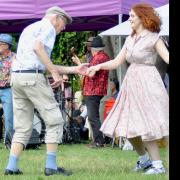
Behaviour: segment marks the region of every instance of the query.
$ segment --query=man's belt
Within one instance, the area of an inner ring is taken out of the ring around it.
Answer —
[[[17,70],[15,71],[11,71],[14,73],[39,73],[44,74],[46,72],[42,70]]]

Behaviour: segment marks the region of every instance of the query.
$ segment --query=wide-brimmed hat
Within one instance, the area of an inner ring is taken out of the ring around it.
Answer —
[[[13,45],[13,43],[12,36],[8,34],[0,34],[0,42],[3,42],[8,44]]]
[[[96,37],[92,39],[94,40],[92,41],[90,47],[97,48],[103,47],[106,45],[104,45],[101,37],[99,36]]]
[[[64,10],[61,8],[57,6],[54,6],[46,10],[46,14],[55,14],[65,17],[67,21],[67,25],[68,24],[72,23],[72,19],[70,15]]]
[[[96,37],[89,37],[87,41],[83,42],[85,44],[89,44],[93,41],[94,40],[92,39]]]

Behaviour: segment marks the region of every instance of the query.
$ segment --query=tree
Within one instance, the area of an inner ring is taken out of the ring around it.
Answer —
[[[87,40],[89,36],[96,36],[97,32],[65,32],[59,34],[56,39],[54,48],[52,53],[52,57],[54,64],[60,65],[73,66],[74,64],[71,59],[72,55],[71,50],[72,47],[74,47],[76,51],[76,55],[81,59],[84,55],[86,51],[86,47],[84,43],[82,42],[87,41]],[[80,90],[80,79],[79,75],[73,75],[75,76],[71,76],[73,89],[74,92]]]

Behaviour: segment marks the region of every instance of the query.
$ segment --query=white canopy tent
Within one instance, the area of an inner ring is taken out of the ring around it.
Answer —
[[[119,47],[122,47],[122,44],[121,37],[130,35],[132,31],[130,23],[128,20],[122,23],[121,22],[121,18],[118,20],[120,20],[119,24],[114,27],[107,30],[99,34],[101,36],[118,36],[119,38]],[[155,9],[158,13],[160,16],[162,20],[162,24],[160,34],[162,36],[169,36],[169,4],[167,4],[165,5]],[[120,85],[121,85],[123,78],[127,69],[126,65],[121,65],[121,66],[117,68],[116,73],[117,71],[117,75]],[[122,17],[121,13],[119,17]]]
[[[103,36],[113,36],[111,35],[118,36],[126,36],[130,34],[131,34],[132,30],[131,29],[130,23],[128,20],[118,25],[103,32],[98,35]],[[155,9],[158,13],[160,16],[162,20],[162,24],[160,34],[162,36],[169,36],[169,4],[167,4],[165,5]]]

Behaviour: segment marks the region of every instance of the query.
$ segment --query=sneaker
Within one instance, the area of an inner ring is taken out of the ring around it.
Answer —
[[[158,168],[152,166],[151,168],[147,170],[144,174],[146,175],[157,174],[162,174],[166,172],[164,167]]]
[[[138,160],[136,166],[134,170],[135,172],[142,171],[146,170],[152,166],[152,164],[151,160],[147,160],[147,161],[143,163],[139,161]]]

